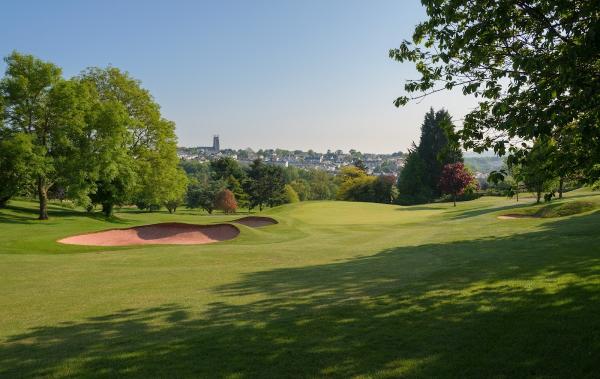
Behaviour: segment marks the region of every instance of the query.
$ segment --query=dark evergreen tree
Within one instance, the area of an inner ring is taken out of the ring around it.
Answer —
[[[422,182],[430,189],[430,196],[439,197],[441,194],[438,185],[444,165],[463,161],[462,154],[458,140],[454,130],[454,126],[450,115],[447,111],[443,109],[436,112],[430,107],[430,111],[426,114],[421,129],[420,143],[417,149],[417,153],[420,157],[424,165]]]
[[[398,180],[398,202],[403,205],[410,205],[414,204],[425,203],[431,199],[432,195],[431,187],[424,182],[426,175],[425,168],[425,164],[423,160],[417,152],[417,148],[413,143],[413,148],[409,150],[404,166],[400,172]]]

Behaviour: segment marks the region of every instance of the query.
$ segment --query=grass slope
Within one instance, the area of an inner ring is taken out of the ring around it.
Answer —
[[[595,377],[600,369],[600,211],[552,219],[537,218],[498,220],[497,215],[537,210],[529,198],[518,203],[500,198],[483,198],[472,202],[405,207],[364,203],[312,202],[281,206],[263,213],[276,218],[280,224],[258,229],[241,226],[241,235],[232,241],[202,246],[155,246],[106,248],[59,245],[54,240],[82,232],[168,221],[211,223],[235,219],[231,216],[205,216],[189,210],[175,215],[124,211],[112,222],[54,206],[48,222],[35,221],[35,203],[15,202],[0,215],[0,377],[228,377],[232,378],[331,377],[389,378],[394,377]],[[599,194],[578,190],[556,205],[576,201],[600,205]]]

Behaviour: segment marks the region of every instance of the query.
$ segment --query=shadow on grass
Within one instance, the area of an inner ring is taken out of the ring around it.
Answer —
[[[412,205],[408,206],[405,206],[397,208],[394,210],[401,211],[405,211],[424,210],[442,210],[445,208],[441,207],[435,207],[423,205]]]
[[[466,210],[461,209],[451,210],[447,213],[453,214],[454,213],[457,215],[450,217],[455,220],[475,217],[491,213],[510,210],[514,210],[527,207],[536,206],[535,202],[529,202],[525,200],[520,202],[509,205],[499,207],[479,208],[471,210]]]
[[[39,223],[38,217],[39,213],[38,209],[31,207],[23,207],[8,204],[5,208],[0,209],[0,223],[11,223],[24,224]],[[128,220],[113,216],[106,218],[102,213],[96,212],[90,213],[83,211],[61,207],[57,205],[49,204],[48,207],[48,214],[51,221],[53,218],[76,217],[84,217],[114,224],[125,224],[129,223]],[[12,211],[11,213],[5,211]]]
[[[87,377],[318,377],[327,376],[344,378],[359,375],[386,377],[592,377],[600,371],[600,247],[597,226],[600,222],[600,213],[545,223],[543,230],[508,237],[388,249],[373,255],[324,265],[278,269],[248,274],[237,282],[212,289],[218,298],[201,316],[178,304],[142,309],[127,309],[107,315],[35,328],[4,340],[0,346],[0,377],[64,376]]]

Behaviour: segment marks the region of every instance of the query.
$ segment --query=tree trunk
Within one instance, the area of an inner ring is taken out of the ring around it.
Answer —
[[[0,197],[0,208],[4,208],[5,207],[7,203],[10,198],[10,196],[5,196],[7,197]]]
[[[452,206],[456,207],[456,195],[453,194],[453,203],[454,205]]]
[[[518,203],[519,199],[519,189],[517,185],[516,194],[516,200]]]
[[[40,175],[38,178],[38,187],[39,209],[39,215],[38,220],[47,220],[48,218],[47,201],[48,203],[46,183],[46,178]]]
[[[102,211],[104,214],[106,218],[108,218],[112,216],[113,212],[113,204],[111,203],[104,203],[106,204],[102,204]]]
[[[537,191],[537,199],[536,204],[539,204],[540,203],[541,195],[541,191]]]
[[[561,176],[559,180],[559,188],[558,192],[559,194],[558,198],[561,199],[563,198],[563,192],[564,182],[564,178]]]

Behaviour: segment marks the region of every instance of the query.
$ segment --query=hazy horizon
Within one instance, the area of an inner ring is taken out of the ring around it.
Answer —
[[[418,0],[401,2],[387,0],[378,2],[343,1],[282,3],[267,1],[249,3],[233,1],[196,4],[184,1],[164,3],[133,1],[124,4],[114,1],[92,4],[67,1],[5,4],[0,20],[0,54],[5,56],[14,50],[32,54],[61,66],[66,77],[74,76],[86,67],[112,65],[127,71],[149,89],[162,108],[163,115],[176,123],[180,146],[202,146],[211,144],[213,134],[219,134],[224,148],[275,148],[323,151],[356,149],[363,152],[386,153],[405,151],[419,136],[419,129],[425,112],[431,107],[448,109],[457,124],[475,101],[459,93],[439,93],[399,109],[393,107],[393,100],[402,94],[405,80],[417,77],[414,68],[391,61],[387,51],[411,36],[414,26],[424,18],[424,12]]]

